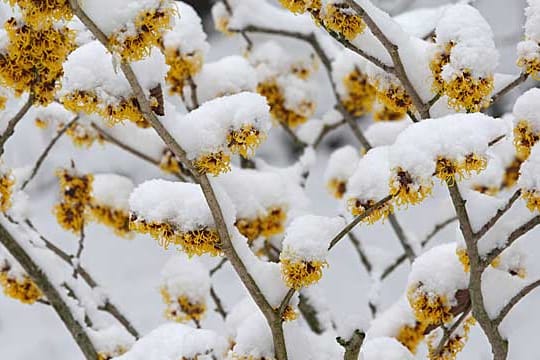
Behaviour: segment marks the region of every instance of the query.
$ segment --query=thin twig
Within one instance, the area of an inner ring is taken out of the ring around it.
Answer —
[[[85,233],[85,226],[84,221],[81,226],[79,239],[77,251],[73,261],[74,265],[75,265],[73,270],[74,270],[73,275],[76,279],[78,277],[78,273],[76,268],[80,262],[80,260],[82,253],[84,249]]]
[[[346,360],[357,360],[359,356],[360,349],[365,337],[364,333],[357,329],[354,332],[350,340],[345,340],[341,337],[337,337],[336,340],[340,345],[344,347],[345,351],[343,359]]]
[[[528,78],[528,74],[526,73],[521,73],[517,78],[498,92],[492,96],[490,106],[497,102],[499,100],[516,87],[520,85],[525,82]]]
[[[445,330],[443,336],[439,342],[433,354],[438,357],[441,353],[448,340],[450,339],[452,335],[467,317],[471,311],[470,307],[465,311],[461,314],[461,315],[452,325],[449,329],[443,329]],[[430,356],[432,356],[431,353]]]
[[[2,156],[4,152],[5,144],[10,137],[14,134],[15,128],[19,122],[26,114],[33,104],[34,98],[34,94],[30,93],[25,103],[20,110],[16,113],[14,117],[10,119],[4,132],[0,137],[0,156]]]
[[[515,305],[533,290],[540,286],[540,279],[539,279],[521,289],[518,293],[511,298],[509,302],[505,305],[497,316],[494,320],[495,324],[499,325],[504,319],[507,315],[514,307]]]
[[[414,260],[416,256],[411,246],[410,245],[403,229],[397,220],[394,214],[390,214],[388,217],[389,221],[393,228],[395,233],[397,236],[399,241],[402,246],[407,257],[411,262],[414,261]]]
[[[363,265],[368,273],[371,273],[373,267],[370,261],[365,253],[361,243],[359,239],[355,236],[353,232],[352,231],[348,233],[348,235]]]
[[[24,190],[28,184],[36,175],[44,161],[54,146],[58,141],[70,127],[78,121],[79,116],[75,116],[73,119],[62,127],[53,138],[41,154],[35,164],[30,175],[23,183],[20,190]]]
[[[519,188],[510,198],[503,208],[498,209],[495,215],[485,223],[479,231],[474,234],[474,236],[477,240],[482,238],[498,221],[512,206],[519,198],[521,194],[521,190]]]
[[[227,313],[224,308],[221,300],[215,291],[214,287],[212,286],[210,289],[210,294],[216,306],[215,311],[219,313],[225,321],[227,314]]]
[[[295,292],[295,291],[296,290],[291,288],[286,294],[281,303],[280,304],[279,308],[277,309],[280,317],[282,316],[291,299]]]
[[[214,275],[214,273],[215,273],[222,268],[223,265],[227,262],[227,258],[224,258],[220,260],[220,261],[215,267],[210,270],[210,276]]]

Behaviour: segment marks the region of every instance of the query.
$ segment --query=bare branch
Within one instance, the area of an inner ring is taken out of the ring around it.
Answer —
[[[528,78],[528,74],[526,73],[521,73],[517,78],[498,92],[492,96],[490,106],[497,102],[499,100],[516,87],[520,85],[525,82]]]
[[[510,198],[503,208],[498,209],[495,215],[485,223],[479,231],[474,234],[474,236],[477,240],[482,238],[497,222],[512,206],[519,198],[521,194],[521,190],[519,188]]]
[[[33,105],[34,97],[32,93],[30,93],[25,103],[20,110],[16,113],[14,117],[10,119],[4,132],[0,137],[0,156],[2,156],[4,152],[4,148],[7,141],[15,132],[15,128],[21,119],[25,116],[28,111]]]
[[[224,308],[221,300],[215,291],[214,287],[212,286],[210,289],[210,294],[216,306],[215,311],[219,313],[225,321],[227,314],[227,313]]]
[[[433,354],[433,355],[438,356],[440,356],[441,352],[442,352],[444,347],[453,334],[468,316],[471,310],[470,306],[469,306],[466,311],[464,311],[461,315],[452,325],[449,329],[444,328],[444,332],[443,336],[439,342]],[[432,356],[432,354],[429,355]]]
[[[511,298],[509,302],[505,305],[498,315],[494,320],[495,324],[499,325],[504,319],[507,315],[514,307],[514,306],[532,291],[536,289],[536,288],[540,286],[540,279],[539,279],[521,289],[516,295]]]
[[[352,231],[348,233],[348,235],[361,261],[365,268],[368,273],[371,273],[373,267],[370,261],[365,253],[361,243],[359,239],[355,236],[353,232]]]
[[[360,349],[364,340],[365,334],[358,329],[354,331],[354,332],[350,340],[345,340],[341,337],[337,337],[336,340],[339,344],[345,348],[344,360],[357,360],[359,356]]]
[[[390,214],[388,217],[389,221],[393,228],[395,233],[397,236],[402,246],[407,257],[411,262],[414,261],[414,260],[416,256],[412,248],[408,242],[408,239],[407,239],[403,229],[397,220],[394,214]]]
[[[44,161],[54,146],[57,142],[71,126],[77,122],[80,116],[76,116],[76,117],[62,127],[53,138],[41,154],[35,164],[30,175],[23,183],[20,190],[24,190],[28,184],[36,175]]]

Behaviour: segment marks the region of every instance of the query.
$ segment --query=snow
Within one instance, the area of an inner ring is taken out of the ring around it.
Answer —
[[[409,286],[416,286],[420,285],[423,291],[427,293],[446,297],[452,303],[457,290],[468,288],[469,275],[464,271],[463,267],[456,254],[456,243],[449,243],[451,244],[440,245],[433,248],[418,257],[413,263],[408,279]]]
[[[135,341],[132,335],[131,335],[123,328],[117,325],[113,325],[102,329],[94,330],[89,328],[89,335],[98,352],[108,354],[115,355],[119,349],[129,349]]]
[[[174,27],[170,30],[164,33],[163,38],[163,44],[165,48],[176,48],[180,53],[182,55],[192,54],[197,52],[204,56],[208,52],[210,47],[207,41],[207,37],[203,30],[201,20],[199,16],[195,11],[191,5],[181,1],[176,1],[175,4],[177,8],[179,16],[176,19]]]
[[[411,119],[406,118],[406,119],[395,121],[385,121],[375,122],[369,125],[369,127],[365,130],[364,134],[370,143],[373,147],[377,147],[385,145],[390,145],[394,143],[398,135],[412,123]]]
[[[210,276],[208,271],[197,257],[188,258],[184,253],[179,253],[172,256],[166,263],[161,271],[161,283],[164,288],[173,299],[177,298],[181,296],[186,296],[190,302],[206,302],[210,292]]]
[[[409,352],[407,348],[400,344],[396,339],[388,337],[379,337],[365,342],[362,347],[360,353],[360,360],[413,360],[414,356]]]
[[[136,187],[129,199],[130,210],[140,218],[148,222],[167,222],[175,225],[183,231],[189,231],[208,226],[213,227],[213,219],[211,215],[210,210],[204,198],[202,191],[198,185],[187,183],[172,182],[159,179],[153,179],[145,182]]]
[[[390,168],[388,159],[389,153],[389,147],[385,146],[370,149],[363,158],[359,161],[355,171],[349,180],[347,187],[347,192],[344,198],[347,199],[355,198],[362,202],[373,201],[377,202],[389,194]]]
[[[534,132],[540,132],[540,89],[536,88],[531,88],[531,89],[523,93],[516,101],[514,105],[513,112],[515,119],[516,123],[522,120],[526,120],[531,126]]]
[[[139,340],[133,345],[132,349],[125,354],[114,359],[121,360],[176,360],[184,358],[193,358],[197,356],[202,360],[210,360],[213,356],[221,357],[225,354],[227,347],[227,341],[213,331],[204,329],[195,329],[182,324],[168,323],[160,326]]]
[[[326,182],[335,179],[346,181],[355,173],[356,165],[360,159],[360,156],[357,149],[352,146],[348,145],[335,150],[331,155],[330,154],[324,176]]]
[[[540,2],[537,0],[527,0],[528,7],[525,10],[526,20],[524,28],[525,30],[525,35],[530,39],[536,41],[540,40]]]
[[[529,158],[521,165],[520,170],[520,176],[518,181],[519,187],[525,190],[540,190],[540,144],[536,144],[532,149]]]
[[[311,215],[306,215],[295,219],[287,228],[283,242],[283,253],[287,254],[290,258],[308,261],[326,261],[326,257],[328,252],[328,247],[332,239],[345,225],[342,218],[333,218]]]
[[[406,325],[414,328],[416,324],[416,319],[407,299],[405,296],[401,296],[398,300],[387,309],[378,315],[371,323],[366,333],[366,341],[384,337],[397,337],[401,328]]]
[[[92,185],[92,196],[99,204],[116,209],[129,210],[129,198],[134,187],[133,183],[129,178],[115,174],[95,174]]]

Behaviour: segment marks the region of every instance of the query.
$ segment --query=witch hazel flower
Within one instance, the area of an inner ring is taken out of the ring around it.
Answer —
[[[371,84],[376,90],[376,100],[384,107],[381,109],[377,109],[375,116],[376,119],[383,120],[394,118],[398,119],[404,117],[406,113],[414,110],[413,101],[399,80],[395,75],[386,72],[372,64],[368,64],[366,70]]]
[[[342,218],[331,218],[312,215],[307,215],[296,218],[288,227],[283,242],[283,249],[280,256],[281,271],[285,284],[289,287],[297,290],[310,285],[320,280],[323,267],[327,266],[326,258],[328,253],[328,247],[332,238],[340,231],[344,224]]]
[[[117,236],[128,236],[130,234],[129,197],[134,187],[132,181],[126,177],[114,174],[95,174],[93,178],[90,203],[89,208],[89,215],[90,219],[111,228]]]
[[[0,212],[5,213],[11,208],[13,195],[16,189],[16,180],[12,170],[2,164],[0,167]]]
[[[46,1],[18,0],[9,0],[7,1],[12,7],[17,6],[25,22],[33,26],[40,26],[46,23],[70,20],[73,16],[69,2],[69,0],[56,0]]]
[[[429,357],[433,359],[444,360],[455,360],[457,356],[464,348],[469,338],[470,329],[477,323],[473,316],[469,315],[454,331],[441,349],[437,354],[438,346],[444,334],[442,330],[438,329],[434,331],[427,337],[426,341],[428,349]]]
[[[518,181],[518,185],[522,190],[522,196],[526,203],[527,207],[531,212],[535,211],[540,212],[540,145],[535,145],[532,149],[529,157],[522,165],[520,171],[520,176]]]
[[[327,188],[334,198],[341,199],[347,190],[347,183],[350,177],[355,173],[356,165],[360,159],[360,156],[357,149],[349,145],[336,150],[330,155],[324,177]]]
[[[172,244],[178,246],[189,256],[207,254],[214,256],[221,255],[220,241],[210,210],[204,199],[202,191],[198,185],[186,183],[171,182],[163,180],[150,180],[139,185],[131,194],[129,199],[130,213],[130,229],[142,234],[148,234],[158,241],[158,244],[166,248]]]
[[[514,121],[514,143],[517,154],[522,159],[527,159],[534,145],[537,144],[540,138],[540,89],[532,88],[520,96],[516,101],[513,109]]]
[[[128,120],[143,128],[150,126],[142,114],[137,100],[127,80],[121,72],[115,71],[111,54],[97,41],[92,41],[80,47],[70,55],[64,65],[64,76],[62,80],[62,89],[59,93],[60,101],[66,109],[76,113],[95,114],[108,120],[111,125]],[[134,70],[145,92],[149,97],[152,106],[158,106],[158,99],[150,94],[150,90],[159,85],[166,72],[166,66],[163,55],[155,48],[148,57],[132,64]]]
[[[540,76],[540,2],[537,0],[527,0],[528,7],[525,10],[526,21],[524,26],[525,30],[525,39],[517,44],[517,48],[518,56],[518,60],[517,64],[522,68],[524,72],[530,75],[533,79],[538,80]]]
[[[335,59],[332,64],[332,75],[341,103],[350,114],[359,117],[371,111],[376,97],[376,89],[371,84],[365,69],[367,64],[365,60],[347,49],[341,52]]]
[[[87,330],[90,338],[98,353],[98,357],[97,360],[108,360],[124,354],[131,348],[135,341],[132,335],[128,333],[126,329],[118,325],[113,325],[101,328],[91,328]]]
[[[206,302],[210,291],[210,277],[208,271],[200,261],[196,258],[189,258],[183,254],[177,254],[170,258],[161,271],[161,286],[160,290],[163,301],[166,305],[165,316],[166,318],[174,321],[183,323],[191,321],[197,323],[201,321],[206,312],[207,306]]]
[[[206,55],[209,49],[209,45],[206,40],[206,35],[203,30],[201,20],[193,8],[189,5],[183,2],[179,1],[177,5],[180,18],[176,20],[174,27],[163,34],[162,41],[162,46],[165,56],[166,62],[170,67],[167,74],[166,80],[171,94],[175,94],[182,95],[184,86],[187,80],[195,76],[201,69]]]
[[[360,16],[342,0],[322,0],[321,10],[319,13],[319,19],[324,25],[328,29],[338,34],[342,37],[350,41],[354,40],[359,35],[365,30],[366,25]]]
[[[389,191],[388,185],[390,180],[389,153],[389,147],[385,146],[370,149],[363,158],[359,161],[354,173],[350,178],[347,184],[347,192],[345,196],[347,207],[350,212],[353,216],[358,216],[362,214],[388,195]],[[392,203],[389,201],[373,210],[371,214],[363,219],[364,222],[371,224],[390,215],[394,210]]]
[[[44,297],[41,291],[28,275],[27,276],[19,265],[11,262],[4,258],[0,258],[0,285],[3,289],[4,294],[9,297],[19,301],[24,304],[32,304]]]
[[[230,170],[231,154],[238,154],[245,158],[251,157],[260,144],[264,141],[271,126],[268,111],[268,106],[264,97],[254,93],[243,92],[238,94],[218,98],[207,102],[178,121],[170,124],[170,130],[187,152],[187,157],[201,174],[210,174],[215,176]]]
[[[105,34],[108,38],[111,50],[125,61],[138,61],[150,55],[152,47],[157,46],[164,31],[171,28],[176,9],[172,1],[164,0],[119,0],[107,1],[99,0],[90,2],[84,2],[80,4],[82,9]]]
[[[477,112],[489,105],[490,101],[490,96],[494,86],[494,72],[498,62],[498,53],[494,43],[492,29],[475,7],[463,4],[457,4],[446,9],[436,27],[435,38],[438,50],[431,62],[430,67],[434,78],[433,91],[437,93],[448,97],[448,104],[457,111]]]
[[[58,224],[63,228],[78,235],[84,225],[87,208],[91,201],[92,184],[94,178],[92,174],[80,174],[74,169],[62,169],[56,172],[59,180],[61,201],[55,205],[53,211],[56,217]]]
[[[468,275],[464,270],[456,254],[456,244],[452,243],[438,246],[426,252],[416,259],[412,266],[411,273],[409,274],[407,296],[408,300],[417,320],[428,325],[440,326],[450,322],[453,318],[452,309],[458,302],[459,290],[468,288]]]

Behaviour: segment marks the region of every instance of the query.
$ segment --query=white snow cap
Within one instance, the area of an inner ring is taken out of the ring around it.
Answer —
[[[100,99],[106,103],[117,103],[119,97],[132,97],[131,87],[121,71],[115,69],[112,56],[100,42],[95,40],[80,47],[70,54],[64,64],[64,75],[62,79],[62,88],[59,92],[60,97],[78,90],[85,91],[95,91]],[[156,86],[163,81],[167,72],[167,68],[164,57],[158,49],[153,48],[149,57],[131,64],[143,89],[148,90]]]
[[[163,44],[165,48],[175,48],[183,55],[191,54],[197,52],[204,56],[209,51],[209,45],[207,42],[207,37],[203,30],[201,19],[193,8],[193,7],[186,3],[181,1],[176,1],[176,5],[178,9],[179,16],[175,17],[175,24],[172,29],[164,33],[163,38]]]
[[[413,360],[414,357],[407,348],[400,343],[395,338],[387,337],[378,337],[363,343],[360,353],[360,360]]]
[[[133,345],[132,349],[122,356],[115,358],[117,360],[176,360],[184,358],[194,358],[198,356],[201,360],[210,360],[214,356],[219,359],[223,358],[228,346],[227,341],[222,337],[213,331],[204,329],[196,329],[185,325],[174,323],[169,323],[160,326],[139,340]]]
[[[306,215],[297,218],[287,227],[285,237],[283,241],[283,253],[290,257],[308,261],[325,261],[328,251],[328,247],[332,239],[344,226],[344,219],[337,217],[333,218],[313,215]]]
[[[377,147],[385,145],[390,145],[394,143],[398,135],[413,122],[407,117],[403,120],[389,121],[380,121],[370,124],[368,128],[364,131],[365,136],[373,147]]]
[[[531,88],[531,89],[522,94],[516,101],[513,110],[513,114],[515,118],[516,123],[522,120],[527,120],[532,127],[535,132],[540,132],[540,89],[536,88]]]
[[[213,226],[213,219],[208,206],[205,200],[200,186],[188,183],[172,182],[159,179],[147,181],[138,186],[132,193],[129,199],[130,211],[146,221],[167,222],[175,225],[184,231],[190,231],[200,227]]]
[[[115,174],[95,174],[92,185],[92,197],[101,205],[107,206],[114,209],[129,210],[129,198],[134,186],[133,182],[127,177]]]
[[[423,291],[429,294],[444,296],[451,302],[454,300],[454,296],[457,290],[463,289],[467,288],[469,275],[464,269],[456,254],[456,243],[451,243],[434,247],[420,256],[413,262],[408,281],[409,286],[416,286],[420,284]]]
[[[255,93],[243,92],[238,94],[217,98],[205,103],[182,118],[170,123],[169,128],[172,134],[180,143],[187,153],[188,158],[192,160],[202,155],[223,150],[227,135],[232,130],[239,130],[242,126],[251,125],[263,134],[267,133],[271,126],[269,114],[269,108],[264,97]]]
[[[386,310],[378,315],[371,323],[366,335],[366,340],[368,340],[383,337],[397,337],[401,328],[407,325],[414,328],[416,324],[416,319],[407,299],[405,296],[402,296]]]
[[[437,43],[443,45],[453,42],[455,44],[451,51],[450,62],[443,70],[443,77],[450,78],[453,73],[469,69],[475,77],[486,77],[492,75],[498,64],[499,55],[493,39],[493,33],[490,26],[477,9],[469,5],[463,4],[456,4],[445,9],[435,31]]]
[[[525,190],[533,190],[540,191],[540,142],[532,148],[531,153],[528,159],[521,165],[520,170],[520,176],[518,182],[519,187]]]
[[[257,84],[256,72],[246,59],[240,56],[226,56],[215,62],[205,64],[199,73],[195,76],[194,80],[197,85],[197,94],[200,102],[205,102],[221,96],[236,94],[245,91],[255,92]]]
[[[347,181],[354,173],[360,157],[358,150],[352,146],[348,145],[335,150],[331,155],[328,161],[324,176],[325,181],[327,182],[333,179],[337,179]]]
[[[349,180],[347,184],[347,192],[344,198],[347,199],[354,198],[363,202],[371,200],[375,201],[379,201],[389,194],[390,168],[388,159],[389,153],[389,147],[385,146],[370,149],[366,154],[359,162],[354,173]]]
[[[525,10],[526,21],[524,26],[525,30],[525,34],[528,38],[537,42],[540,41],[540,0],[527,0],[528,6]]]
[[[365,74],[366,65],[366,60],[361,57],[357,54],[347,49],[343,49],[336,57],[332,63],[332,77],[336,86],[338,94],[342,97],[347,97],[347,90],[343,82],[343,79],[352,72],[356,70],[356,69]]]
[[[161,284],[173,298],[177,298],[181,296],[186,296],[191,302],[205,302],[210,291],[210,279],[209,272],[198,258],[188,258],[184,253],[178,253],[171,257],[164,266],[161,272]]]
[[[126,350],[130,348],[135,341],[132,335],[128,333],[126,329],[118,325],[114,325],[103,329],[95,330],[91,328],[88,329],[88,333],[92,341],[98,352],[115,356],[119,350]]]
[[[235,344],[232,350],[233,353],[249,359],[253,358],[256,359],[263,358],[274,359],[274,350],[271,332],[267,322],[260,312],[260,310],[251,314],[250,316],[243,320],[237,330],[237,333],[235,339]]]

